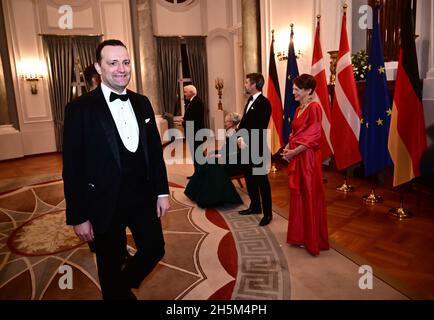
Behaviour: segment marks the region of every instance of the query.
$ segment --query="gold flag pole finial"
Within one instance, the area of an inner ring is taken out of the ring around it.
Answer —
[[[319,13],[316,17],[318,21],[321,19],[321,15]]]
[[[343,7],[344,13],[345,15],[348,7],[347,3],[344,3]]]

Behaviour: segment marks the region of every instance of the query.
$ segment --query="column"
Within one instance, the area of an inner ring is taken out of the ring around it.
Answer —
[[[152,7],[152,0],[136,0],[138,37],[138,43],[139,61],[140,69],[138,83],[141,84],[141,93],[147,96],[151,101],[155,114],[160,114],[160,101],[158,89],[158,68],[156,46],[153,30]]]
[[[427,79],[434,79],[434,4],[431,0],[430,5],[430,38],[429,43],[430,47],[429,48],[429,61],[428,68]]]
[[[434,125],[434,28],[434,4],[431,0],[430,2],[424,3],[430,5],[429,12],[430,10],[429,24],[430,22],[429,34],[429,52],[428,71],[424,80],[423,87],[423,104],[424,108],[425,124],[427,128]],[[428,145],[430,144],[430,140],[428,138]],[[422,73],[421,77],[425,76]],[[431,143],[434,143],[432,140]]]
[[[256,72],[261,72],[261,66],[260,59],[261,55],[260,30],[260,18],[259,11],[260,9],[258,0],[242,0],[242,20],[243,54],[244,70],[245,74]]]

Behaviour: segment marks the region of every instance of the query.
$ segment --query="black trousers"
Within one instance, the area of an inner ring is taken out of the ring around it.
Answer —
[[[155,201],[147,201],[152,203],[146,203],[140,204],[125,200],[123,200],[118,207],[113,218],[110,228],[105,232],[101,234],[96,234],[94,241],[96,252],[99,279],[101,287],[102,295],[105,300],[123,300],[135,298],[130,289],[131,288],[138,288],[143,280],[154,268],[164,255],[164,241],[161,224],[154,207]],[[132,259],[128,260],[126,265],[122,270],[122,265],[125,259],[125,249],[127,241],[126,232],[126,227],[130,228],[137,249],[136,253]]]
[[[252,169],[250,166],[245,169],[245,177],[247,188],[248,194],[251,201],[250,206],[251,209],[258,210],[262,209],[264,216],[271,217],[272,215],[272,210],[271,189],[270,184],[268,179],[268,175],[252,175]],[[262,206],[260,205],[262,201]]]

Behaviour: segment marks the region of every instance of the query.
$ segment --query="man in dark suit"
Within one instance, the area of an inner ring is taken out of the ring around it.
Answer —
[[[101,76],[102,83],[98,88],[69,103],[66,107],[64,129],[63,158],[63,173],[67,224],[72,225],[77,236],[83,241],[93,241],[95,245],[99,279],[104,299],[136,299],[130,288],[138,288],[142,281],[152,270],[164,254],[164,241],[160,218],[165,214],[169,207],[167,175],[159,136],[152,107],[148,98],[126,89],[131,77],[130,57],[124,44],[118,40],[106,40],[97,47],[95,67]],[[131,230],[137,249],[136,255],[122,268],[126,243],[126,226]]]
[[[195,138],[197,132],[205,127],[204,122],[204,105],[200,98],[197,95],[197,90],[195,86],[191,85],[184,86],[184,95],[187,102],[185,106],[185,111],[183,119],[183,123],[184,131],[186,135],[186,140],[189,145],[192,155],[195,170],[197,169],[198,163],[195,155],[196,151],[203,142],[204,141],[196,141]],[[189,136],[188,125],[193,126],[193,130],[194,136]]]
[[[263,159],[268,159],[265,154],[268,150],[264,139],[272,111],[270,102],[266,97],[262,95],[262,90],[264,83],[264,78],[262,74],[257,73],[246,74],[245,87],[246,91],[250,96],[245,108],[243,117],[239,125],[239,132],[247,131],[248,142],[242,137],[238,138],[238,145],[242,152],[249,152],[249,163],[245,168],[245,178],[249,197],[251,202],[248,209],[239,211],[241,215],[259,214],[263,211],[263,217],[258,225],[263,226],[269,224],[272,219],[272,213],[271,190],[267,174],[267,165]],[[260,144],[254,147],[253,143]],[[256,159],[262,159],[260,162]]]

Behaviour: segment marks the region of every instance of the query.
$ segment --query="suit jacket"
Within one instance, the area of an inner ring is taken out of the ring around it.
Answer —
[[[116,208],[121,182],[121,167],[118,142],[116,134],[117,129],[100,86],[94,90],[69,103],[66,107],[65,113],[63,151],[63,174],[67,224],[76,225],[90,220],[96,232],[103,232],[108,228]],[[169,193],[166,169],[162,153],[162,148],[153,110],[148,98],[134,92],[127,90],[138,123],[140,140],[142,148],[136,152],[143,152],[146,166],[146,177],[151,187],[150,194],[144,195],[151,201],[156,201],[157,195]]]
[[[186,128],[186,121],[193,121],[194,123],[194,133],[205,127],[204,124],[204,105],[203,103],[198,96],[195,96],[186,106],[183,123],[184,131]]]
[[[246,112],[248,104],[245,107],[244,113],[237,130],[244,129],[248,130],[249,140],[249,146],[252,141],[252,129],[259,129],[259,151],[261,155],[263,152],[263,146],[262,142],[264,137],[264,129],[267,129],[272,111],[270,101],[261,93],[255,100],[252,105],[248,112]],[[253,139],[253,142],[258,141],[257,139]],[[251,153],[249,158],[251,159]]]

